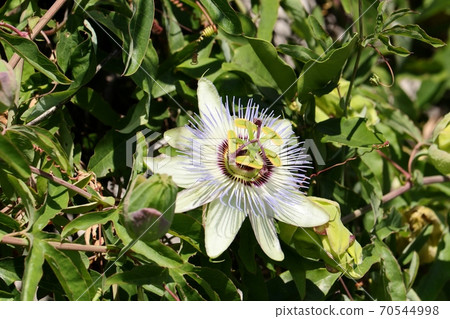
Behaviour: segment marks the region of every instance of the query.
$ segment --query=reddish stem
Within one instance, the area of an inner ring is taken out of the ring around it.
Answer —
[[[380,150],[376,150],[378,154],[388,161],[390,163],[400,172],[405,176],[407,180],[410,180],[412,175],[405,170],[398,164],[390,158]]]
[[[180,298],[173,292],[164,284],[164,288],[176,301],[180,301]]]
[[[374,46],[370,44],[368,44],[368,46],[374,49],[383,60],[387,66],[389,70],[391,75],[392,83],[389,85],[385,84],[381,82],[379,82],[379,84],[385,87],[391,88],[395,81],[395,76],[392,68],[387,60],[381,52]]]
[[[105,253],[109,250],[106,246],[88,245],[77,244],[71,243],[63,243],[51,241],[46,242],[55,248],[59,250],[84,251],[87,252],[101,253]],[[1,239],[0,243],[13,245],[20,246],[28,246],[29,242],[26,239],[14,237],[5,236]]]
[[[28,38],[29,34],[27,33],[29,32],[21,31],[15,27],[9,24],[2,21],[0,21],[0,27],[4,27],[9,29],[13,31],[19,35],[19,36],[24,38]]]
[[[382,197],[381,202],[383,204],[397,197],[410,190],[413,186],[412,182],[408,181],[407,183],[399,188],[392,191],[386,194]],[[371,205],[369,204],[360,209],[356,210],[352,213],[342,217],[342,222],[347,223],[361,216],[371,210]],[[437,175],[433,176],[423,177],[422,185],[427,185],[435,183],[450,182],[450,177],[442,175]]]
[[[408,171],[411,177],[412,173],[412,166],[415,156],[420,148],[420,147],[424,145],[424,143],[420,142],[414,146],[414,147],[410,155],[408,163]]]
[[[354,300],[347,287],[343,279],[341,278],[343,277],[339,277],[339,280],[342,285],[343,286],[345,291],[347,295],[351,301],[355,301]]]

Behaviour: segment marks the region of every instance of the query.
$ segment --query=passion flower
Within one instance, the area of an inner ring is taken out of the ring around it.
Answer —
[[[177,149],[180,155],[171,157],[164,155],[149,159],[148,165],[156,173],[170,174],[179,187],[186,188],[177,195],[175,211],[180,213],[205,205],[204,223],[206,253],[213,258],[218,257],[232,242],[246,217],[249,217],[256,238],[263,251],[273,260],[282,260],[284,256],[277,235],[274,219],[301,227],[314,227],[327,223],[330,217],[321,207],[308,199],[300,190],[308,187],[308,179],[304,173],[309,164],[304,153],[293,132],[289,121],[277,118],[261,109],[251,101],[245,106],[238,102],[227,100],[223,105],[214,84],[203,78],[198,83],[198,97],[200,116],[191,126],[177,128],[167,131],[164,136],[170,146]]]

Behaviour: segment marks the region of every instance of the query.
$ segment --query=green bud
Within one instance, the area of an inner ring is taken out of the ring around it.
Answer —
[[[0,113],[4,112],[15,105],[16,96],[17,96],[19,88],[14,71],[8,63],[4,60],[0,60]]]
[[[431,162],[436,168],[439,171],[443,174],[450,174],[450,112],[442,119],[436,127],[434,131],[432,140],[434,143],[430,146],[429,151],[429,155]]]
[[[169,229],[173,219],[175,208],[175,202],[178,189],[171,177],[165,174],[156,174],[148,179],[143,179],[143,176],[138,176],[132,185],[124,201],[124,225],[131,237],[139,239],[146,242],[150,242],[158,239],[164,235]]]

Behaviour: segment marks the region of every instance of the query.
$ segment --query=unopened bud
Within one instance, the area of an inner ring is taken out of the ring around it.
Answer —
[[[0,113],[4,112],[15,105],[15,100],[18,93],[18,86],[16,78],[13,70],[9,64],[5,60],[0,60]]]
[[[163,236],[169,229],[173,219],[175,208],[175,202],[178,189],[170,176],[163,174],[156,174],[147,180],[135,179],[140,181],[134,184],[132,189],[126,197],[124,204],[124,224],[131,237],[148,242],[156,240]]]

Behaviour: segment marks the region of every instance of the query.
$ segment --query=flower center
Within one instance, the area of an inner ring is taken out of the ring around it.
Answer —
[[[256,119],[252,122],[238,117],[235,121],[236,127],[245,129],[246,137],[238,136],[236,132],[232,130],[228,130],[228,138],[222,145],[219,160],[219,165],[224,173],[231,178],[248,185],[260,185],[266,181],[273,168],[277,166],[281,166],[281,161],[278,155],[273,151],[263,146],[269,140],[276,145],[281,145],[282,141],[281,138],[275,131],[268,127],[262,127],[262,120]]]
[[[227,151],[224,155],[224,163],[227,170],[231,175],[236,176],[246,181],[250,181],[253,180],[258,177],[259,173],[262,168],[264,168],[265,162],[260,170],[260,168],[255,168],[244,164],[244,163],[240,164],[236,162],[236,160],[230,160],[230,155],[228,149]],[[246,156],[244,155],[239,155],[242,156]],[[245,150],[244,152],[241,153],[245,153]]]

